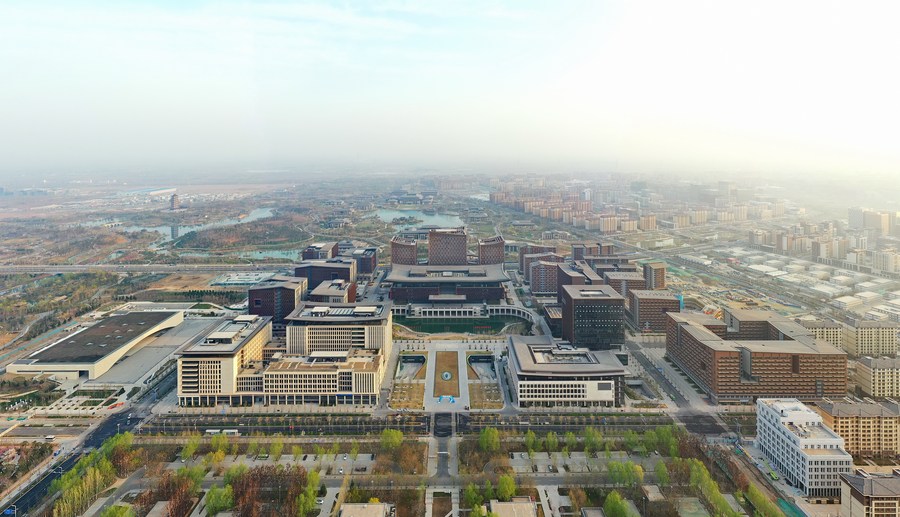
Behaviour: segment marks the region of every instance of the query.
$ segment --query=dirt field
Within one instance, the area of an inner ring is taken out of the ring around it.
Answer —
[[[421,410],[424,404],[425,388],[425,383],[398,383],[394,383],[394,387],[391,392],[389,404],[391,408],[398,409],[410,409]]]
[[[452,503],[450,495],[437,495],[437,493],[433,497],[432,515],[436,517],[440,516],[441,517],[448,515],[452,510]]]
[[[472,409],[503,409],[503,399],[500,390],[499,385],[492,383],[469,383],[469,389],[470,405]]]
[[[150,285],[150,289],[163,290],[174,290],[178,291],[185,290],[193,290],[216,289],[208,284],[218,275],[210,274],[174,274]]]
[[[5,332],[0,332],[0,346],[4,345],[11,341],[13,339],[19,334],[15,333]]]
[[[458,369],[458,356],[457,352],[445,351],[437,351],[436,356],[434,394],[435,397],[446,396],[458,397],[460,392],[459,388]],[[444,371],[450,372],[452,376],[449,381],[445,381],[441,376]]]

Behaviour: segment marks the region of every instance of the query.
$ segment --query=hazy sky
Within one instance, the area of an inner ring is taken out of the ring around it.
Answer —
[[[696,171],[875,174],[900,179],[900,39],[897,35],[900,3],[842,2],[547,1],[246,3],[238,2],[44,2],[6,0],[0,3],[0,164],[2,171],[125,169],[238,163],[259,168],[313,163],[420,166],[494,165],[508,171],[518,167],[583,168],[617,172]]]

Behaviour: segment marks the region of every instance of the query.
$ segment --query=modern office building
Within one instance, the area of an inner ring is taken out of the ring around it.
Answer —
[[[417,241],[399,236],[394,236],[391,240],[391,263],[403,265],[418,265],[418,248]]]
[[[180,407],[207,407],[223,404],[236,406],[317,404],[327,406],[341,404],[377,404],[390,352],[390,341],[382,342],[381,347],[375,346],[382,335],[378,332],[356,332],[364,311],[368,318],[375,318],[374,312],[385,313],[384,307],[322,307],[330,314],[322,317],[328,329],[309,330],[313,325],[305,325],[303,313],[293,318],[287,332],[288,346],[266,359],[263,351],[271,339],[271,320],[254,316],[239,316],[224,322],[202,340],[183,351],[178,361],[178,397]],[[352,324],[341,326],[337,313],[343,309],[351,313],[343,317]],[[305,328],[299,332],[291,329],[294,325]],[[323,346],[317,346],[323,341],[328,343]],[[304,310],[303,305],[295,313]]]
[[[392,316],[389,302],[370,305],[356,304],[327,304],[303,303],[288,318],[286,354],[291,355],[309,355],[319,352],[346,351],[355,348],[382,350],[389,355],[392,347]]]
[[[328,260],[305,261],[296,265],[294,271],[294,276],[299,277],[307,278],[308,286],[312,287],[320,285],[322,282],[342,279],[348,282],[355,282],[357,277],[357,270],[356,261],[350,258],[342,257]]]
[[[338,256],[339,252],[339,246],[338,242],[325,242],[323,243],[313,243],[309,245],[302,251],[301,256],[302,260],[326,260]]]
[[[313,303],[354,303],[356,299],[357,284],[354,282],[348,282],[342,279],[335,279],[337,280],[324,281],[309,292],[308,300]]]
[[[666,263],[661,261],[651,261],[643,264],[643,275],[647,290],[660,290],[666,288]]]
[[[868,473],[859,468],[855,473],[840,474],[841,486],[841,500],[840,517],[892,517],[900,515],[900,470],[895,469],[890,473]]]
[[[774,399],[760,398],[757,402],[757,434],[756,445],[774,468],[778,469],[792,486],[798,489],[813,502],[837,501],[841,494],[840,474],[849,474],[853,465],[852,457],[844,449],[844,440],[822,423],[822,417],[795,398]]]
[[[822,340],[818,340],[804,327],[773,312],[728,310],[723,321],[702,313],[667,313],[666,346],[667,356],[674,362],[717,403],[726,402],[748,402],[760,397],[795,397],[807,400],[845,396],[847,388],[847,358],[845,353]]]
[[[563,286],[561,307],[562,311],[562,337],[575,346],[593,349],[609,349],[624,342],[624,298],[608,285]]]
[[[528,255],[547,253],[557,253],[557,246],[549,246],[529,244],[526,245],[520,245],[518,250],[519,256],[519,273],[525,274],[526,270],[526,266],[523,258]]]
[[[358,248],[351,251],[350,255],[356,262],[358,275],[362,275],[369,276],[373,275],[378,266],[378,247],[366,247],[364,248]]]
[[[860,357],[856,362],[856,366],[853,379],[858,388],[866,395],[877,398],[900,398],[900,357],[876,357]]]
[[[428,235],[428,264],[436,266],[453,265],[458,266],[467,264],[467,234],[464,227],[458,228],[444,228],[431,230]]]
[[[884,321],[859,321],[855,327],[847,326],[845,330],[845,349],[847,353],[857,357],[864,356],[896,356],[898,349],[898,332],[900,332],[900,323]]]
[[[520,407],[548,407],[571,406],[578,407],[619,406],[624,403],[624,377],[629,373],[611,351],[600,351],[555,344],[550,336],[516,336],[509,336],[507,371],[516,404]]]
[[[530,283],[532,270],[531,265],[539,261],[562,263],[565,259],[562,255],[555,253],[539,253],[535,254],[528,254],[523,257],[521,262],[524,268],[523,272],[523,276],[526,283]]]
[[[285,328],[285,317],[295,310],[308,288],[307,279],[300,277],[274,276],[248,289],[248,313],[252,315],[272,317],[273,333],[279,336],[284,336]]]
[[[870,402],[845,400],[836,401],[826,400],[816,403],[814,409],[822,416],[824,424],[837,433],[845,441],[845,450],[855,456],[867,458],[893,458],[898,455],[900,443],[900,406],[895,402]]]
[[[9,374],[29,375],[48,375],[60,380],[96,379],[108,371],[143,341],[161,331],[173,328],[182,323],[184,314],[180,311],[142,311],[109,316],[90,325],[69,333],[63,332],[58,340],[22,359],[14,361],[5,368]]]
[[[505,260],[505,242],[502,236],[499,235],[478,241],[478,261],[480,265],[503,264]]]
[[[509,281],[501,264],[492,265],[452,266],[411,266],[394,264],[383,282],[390,285],[390,298],[397,304],[420,303],[499,303],[506,295],[504,283]]]
[[[817,339],[821,339],[838,348],[844,349],[844,325],[836,321],[814,320],[799,320],[798,322],[812,333]]]
[[[680,313],[680,302],[677,297],[668,290],[641,290],[635,289],[628,292],[629,303],[626,312],[629,321],[635,330],[643,332],[665,332],[668,312]]]
[[[604,281],[623,297],[627,298],[629,290],[642,290],[646,289],[646,285],[643,273],[637,272],[613,271],[603,273]]]
[[[557,302],[561,304],[561,294],[562,286],[567,285],[600,285],[604,284],[602,276],[596,273],[590,265],[585,261],[579,260],[574,262],[558,264],[556,294],[557,292]]]

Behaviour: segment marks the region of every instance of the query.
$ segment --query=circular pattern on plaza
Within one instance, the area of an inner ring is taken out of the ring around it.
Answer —
[[[452,375],[451,372],[447,371],[445,371],[441,374],[441,378],[445,381],[449,381],[452,379]]]

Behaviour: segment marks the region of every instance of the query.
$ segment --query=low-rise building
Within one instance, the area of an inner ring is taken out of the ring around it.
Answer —
[[[490,511],[498,517],[537,517],[537,510],[536,503],[529,497],[514,497],[508,502],[502,502],[495,500],[490,500]]]
[[[757,400],[757,433],[756,444],[774,468],[778,469],[791,484],[814,502],[834,501],[841,496],[841,484],[840,475],[850,473],[853,463],[852,457],[844,449],[844,440],[822,423],[822,417],[796,399],[762,399]]]
[[[892,517],[900,515],[900,470],[895,470],[889,474],[873,474],[860,470],[854,473],[841,474],[841,502],[840,517]]]
[[[355,282],[348,282],[342,279],[335,279],[337,280],[324,281],[314,288],[309,294],[308,298],[310,302],[319,303],[354,303],[356,300],[356,292],[357,286]]]
[[[390,515],[391,505],[383,503],[343,503],[340,507],[340,512],[339,517],[387,517]]]
[[[516,404],[520,407],[549,407],[572,406],[576,407],[619,406],[624,403],[624,379],[628,372],[612,351],[600,351],[555,344],[549,336],[516,336],[508,337],[509,358],[507,364],[507,372]]]

